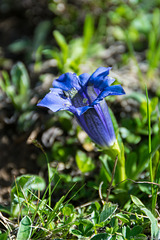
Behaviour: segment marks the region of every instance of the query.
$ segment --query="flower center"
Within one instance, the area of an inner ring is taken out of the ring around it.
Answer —
[[[76,95],[78,91],[77,92],[76,88],[72,88],[72,89],[67,91],[63,91],[65,97],[68,98],[73,99],[75,95]]]
[[[88,100],[87,98],[83,98],[83,103],[86,104]]]

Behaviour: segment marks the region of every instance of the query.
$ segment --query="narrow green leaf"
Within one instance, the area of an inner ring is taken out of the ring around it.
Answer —
[[[26,216],[21,220],[20,224],[16,240],[29,240],[31,235],[32,229],[32,223],[31,219],[27,216]]]
[[[119,213],[115,215],[118,219],[120,219],[123,223],[128,224],[129,224],[130,220],[128,215],[126,214]]]
[[[142,212],[144,212],[148,217],[151,223],[151,237],[157,239],[158,239],[157,237],[159,232],[158,223],[157,219],[154,216],[151,212],[151,211],[147,209],[143,203],[135,196],[131,195],[131,198],[133,202],[134,202],[136,206],[140,208]]]
[[[65,196],[62,196],[59,201],[55,204],[54,211],[57,211],[60,207],[64,201],[65,200]]]
[[[55,30],[53,33],[54,36],[58,44],[63,51],[65,48],[68,48],[67,43],[64,37],[59,31]]]
[[[60,199],[55,205],[51,214],[49,216],[48,221],[47,225],[48,224],[54,219],[57,214],[57,211],[61,211],[59,209],[63,207],[62,203],[63,203],[66,197],[64,196],[63,195]]]
[[[51,22],[47,20],[43,21],[41,21],[36,28],[34,33],[33,44],[33,49],[36,51],[40,45],[43,45],[46,38],[49,32],[51,26]]]
[[[84,27],[84,34],[83,32],[84,38],[84,48],[87,49],[93,35],[94,31],[94,20],[91,14],[90,16],[89,13],[86,17]]]
[[[67,60],[68,54],[68,46],[64,36],[58,31],[56,29],[53,33],[54,36],[56,41],[57,41],[58,44],[61,49],[63,57],[64,64]]]
[[[14,85],[15,86],[17,91],[21,96],[26,97],[27,97],[30,86],[30,81],[29,76],[26,69],[25,65],[21,62],[18,62],[18,63],[14,65],[11,71],[11,75],[12,81]]]

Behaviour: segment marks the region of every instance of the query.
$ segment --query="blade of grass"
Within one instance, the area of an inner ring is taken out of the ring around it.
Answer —
[[[62,196],[58,202],[57,202],[52,210],[53,211],[49,214],[48,219],[46,223],[46,226],[48,226],[48,225],[55,217],[56,215],[57,217],[59,210],[60,212],[60,208],[62,204],[62,202],[63,204],[65,200],[68,195],[72,190],[75,186],[77,184],[75,183],[64,196]],[[67,204],[68,203],[70,199],[73,199],[71,198],[64,204]]]
[[[152,153],[151,138],[151,122],[150,113],[149,100],[147,88],[146,86],[146,91],[147,107],[147,112],[148,128],[148,142],[149,158],[149,164],[150,176],[150,180],[152,183],[154,179],[153,178],[153,171],[152,158],[151,151]],[[151,187],[152,191],[152,214],[155,210],[156,204],[157,195],[157,191],[155,191],[155,189],[153,185],[153,183]]]
[[[51,174],[49,160],[47,155],[41,144],[36,140],[33,140],[32,142],[36,147],[40,148],[43,153],[45,156],[47,162],[48,174],[48,182],[49,196],[48,201],[49,203],[48,204],[51,208]]]
[[[41,204],[41,202],[45,201],[44,200],[50,185],[48,183],[48,185],[43,195],[42,199],[39,199],[33,192],[28,189],[28,190],[39,202],[39,204],[38,204],[36,209],[32,218],[32,222],[33,222],[36,216],[38,211],[39,211],[39,208]],[[52,190],[51,195],[51,197],[54,191],[61,179],[59,179]],[[53,209],[49,206],[47,205],[47,201],[46,203],[46,207],[50,209],[52,212]],[[54,177],[54,175],[53,175],[50,181],[52,181],[52,180]]]

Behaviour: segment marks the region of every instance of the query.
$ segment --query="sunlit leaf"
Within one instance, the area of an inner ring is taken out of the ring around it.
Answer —
[[[91,158],[87,156],[84,152],[80,151],[78,151],[76,155],[76,162],[78,166],[78,167],[82,173],[88,172],[93,170],[95,167],[95,166]]]
[[[100,215],[100,223],[103,222],[107,221],[114,213],[118,207],[115,203],[114,205],[109,203],[110,204],[105,204],[102,211]]]
[[[31,235],[32,229],[32,223],[31,219],[27,216],[26,216],[21,220],[20,224],[16,240],[29,240]]]
[[[98,234],[91,238],[90,240],[108,240],[112,239],[112,235],[111,235],[107,233],[101,233],[99,234]]]

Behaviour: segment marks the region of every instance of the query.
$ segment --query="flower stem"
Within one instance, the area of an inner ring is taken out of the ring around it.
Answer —
[[[151,151],[152,153],[151,138],[151,118],[150,111],[149,100],[147,88],[146,86],[146,91],[147,107],[147,112],[148,128],[148,141],[149,163],[150,177],[150,181],[152,182],[154,181],[153,174],[153,169],[152,158]],[[157,191],[156,191],[154,186],[152,184],[151,188],[152,192],[152,213],[154,213],[156,205],[157,197]]]
[[[108,149],[105,150],[106,154],[110,156],[113,160],[117,158],[115,157],[118,157],[117,167],[115,175],[116,181],[116,183],[118,183],[123,182],[123,183],[121,183],[121,188],[124,188],[124,183],[125,178],[126,180],[125,167],[125,163],[124,148],[123,143],[121,143],[121,147],[118,142],[119,141],[116,141],[113,146],[112,146]]]
[[[121,150],[118,156],[118,165],[117,167],[119,172],[119,176],[117,177],[119,177],[118,181],[123,183],[121,183],[121,186],[124,186],[124,182],[123,182],[125,180],[126,179],[125,168],[125,160],[124,151],[124,147],[122,144],[121,149]]]

